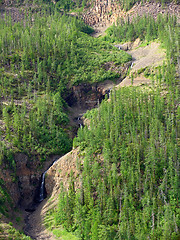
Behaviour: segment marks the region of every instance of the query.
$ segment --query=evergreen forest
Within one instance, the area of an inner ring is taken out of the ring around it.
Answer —
[[[87,112],[85,117],[90,120],[90,125],[79,129],[78,135],[73,142],[73,148],[80,148],[79,158],[77,160],[77,166],[79,173],[80,188],[75,190],[75,179],[71,176],[70,184],[68,192],[63,186],[59,198],[58,211],[52,212],[56,226],[63,225],[68,231],[73,232],[81,239],[175,239],[179,239],[179,216],[179,140],[180,128],[179,85],[178,66],[179,58],[178,25],[175,17],[159,16],[156,22],[152,17],[135,18],[132,23],[121,20],[107,30],[107,35],[102,39],[109,42],[120,42],[133,41],[138,37],[148,45],[150,41],[155,40],[161,41],[162,46],[166,49],[167,62],[153,71],[146,69],[146,75],[151,78],[152,84],[148,87],[126,87],[111,91],[110,99],[105,99],[98,108]]]
[[[12,181],[18,184],[17,168],[14,155],[21,152],[29,156],[27,165],[31,165],[31,160],[36,159],[43,168],[48,157],[55,155],[62,156],[73,149],[78,149],[78,156],[76,160],[77,176],[71,173],[69,177],[69,185],[68,189],[62,181],[57,206],[47,213],[45,219],[46,227],[51,230],[56,236],[61,237],[59,227],[72,236],[66,239],[101,240],[114,240],[118,239],[140,240],[149,239],[176,240],[180,239],[180,216],[179,203],[180,195],[179,188],[180,184],[179,171],[180,141],[180,99],[179,70],[180,59],[179,55],[180,43],[179,21],[176,16],[160,15],[155,19],[149,15],[135,18],[131,21],[122,18],[107,29],[104,35],[97,38],[92,37],[93,28],[85,24],[80,17],[71,15],[71,10],[79,13],[94,4],[92,1],[84,0],[55,0],[54,2],[42,0],[38,2],[32,1],[36,8],[29,9],[20,21],[15,22],[10,14],[6,12],[0,20],[0,152],[0,163],[3,173],[10,168]],[[153,42],[158,42],[166,53],[166,61],[160,66],[142,69],[132,75],[132,85],[127,87],[113,88],[95,108],[86,112],[83,117],[88,123],[79,127],[76,137],[72,139],[73,126],[71,125],[68,99],[71,94],[73,87],[103,83],[107,80],[115,83],[123,75],[118,71],[132,61],[131,55],[124,51],[117,48],[115,44],[130,42],[134,42],[138,37],[141,42],[141,46],[147,46]],[[0,177],[0,219],[10,218],[13,204],[13,199],[7,188],[6,182]],[[21,232],[15,230],[11,221],[6,228],[7,239],[32,239]],[[133,86],[133,78],[142,72],[152,83],[139,86]],[[127,11],[138,1],[135,0],[120,0],[121,8]],[[16,6],[20,6],[27,1],[16,1]],[[160,4],[164,5],[172,1],[160,0]],[[108,70],[105,66],[110,63],[112,67]],[[3,230],[0,223],[0,238]],[[0,0],[0,5],[6,2]]]
[[[33,154],[37,153],[41,156],[51,154],[63,154],[70,150],[72,144],[67,134],[69,128],[66,108],[67,104],[64,100],[68,94],[72,86],[84,83],[91,83],[100,82],[109,79],[115,79],[120,75],[115,71],[107,71],[102,67],[105,62],[114,62],[115,65],[121,65],[127,61],[131,60],[131,56],[124,52],[105,42],[98,39],[94,39],[86,34],[92,32],[92,29],[84,24],[81,20],[63,15],[62,17],[55,10],[54,14],[46,16],[46,12],[41,12],[41,16],[37,15],[34,22],[27,19],[24,26],[24,22],[13,24],[10,17],[1,22],[1,37],[0,42],[1,48],[0,61],[1,67],[0,80],[2,104],[0,110],[1,115],[4,122],[4,127],[0,133],[5,136],[5,141],[8,142],[15,151],[23,151],[29,154]],[[2,141],[0,150],[2,159],[6,153],[6,148]]]

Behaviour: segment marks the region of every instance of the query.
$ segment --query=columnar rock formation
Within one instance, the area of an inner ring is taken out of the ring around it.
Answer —
[[[111,24],[116,21],[118,17],[121,17],[125,15],[125,12],[122,11],[120,6],[121,5],[116,2],[118,1],[112,0],[95,0],[94,5],[92,8],[90,8],[88,12],[84,13],[83,18],[85,22],[91,26],[102,27]]]
[[[160,3],[153,2],[149,3],[149,2],[142,4],[137,2],[133,7],[132,9],[127,12],[125,12],[120,4],[117,0],[94,0],[94,4],[92,8],[90,8],[85,12],[84,12],[82,17],[87,24],[94,27],[96,29],[107,26],[111,25],[112,23],[116,23],[117,19],[120,18],[129,18],[130,21],[132,21],[134,17],[139,16],[143,16],[144,14],[148,15],[149,14],[155,18],[156,19],[159,13],[160,14],[165,14],[176,15],[179,23],[180,19],[180,6],[175,4],[172,2],[162,7]]]

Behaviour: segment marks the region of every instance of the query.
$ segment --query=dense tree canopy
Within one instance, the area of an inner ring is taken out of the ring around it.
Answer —
[[[5,124],[5,128],[2,132],[11,143],[17,150],[29,152],[37,152],[41,154],[64,153],[70,150],[71,145],[66,134],[63,129],[67,126],[68,122],[67,114],[65,112],[66,103],[63,99],[72,85],[82,83],[103,81],[107,79],[116,79],[119,75],[117,72],[112,70],[107,71],[103,66],[105,62],[113,62],[118,66],[131,59],[129,55],[98,39],[94,39],[86,34],[93,30],[87,26],[81,21],[73,17],[61,16],[56,12],[52,15],[46,15],[46,12],[41,12],[35,17],[30,15],[26,22],[12,24],[11,18],[9,17],[0,23],[1,32],[0,41],[0,67],[1,65],[0,80],[1,98],[5,104],[1,106],[1,112],[3,120]],[[7,107],[6,101],[10,103]]]
[[[179,183],[179,139],[180,135],[179,114],[179,89],[178,76],[176,70],[178,41],[177,36],[176,21],[172,18],[166,20],[162,17],[157,21],[169,24],[169,30],[165,31],[161,39],[166,47],[168,60],[166,64],[156,69],[156,73],[151,75],[152,85],[148,87],[128,87],[117,90],[111,91],[110,98],[103,101],[99,107],[89,112],[85,115],[90,121],[90,125],[79,129],[77,138],[73,141],[74,147],[80,147],[80,153],[77,162],[80,178],[75,180],[71,176],[69,191],[62,187],[59,199],[58,211],[53,213],[56,225],[62,225],[81,239],[175,239],[179,239],[179,193],[178,189]],[[117,27],[110,28],[108,32],[116,31],[116,36],[128,36],[128,27],[125,35],[120,35],[126,25],[121,24],[121,28]],[[81,181],[80,188],[75,190],[73,181]],[[145,31],[143,39],[148,35]],[[145,19],[138,19],[139,23]],[[176,50],[172,50],[173,45]]]
[[[119,77],[119,73],[112,69],[107,71],[104,66],[106,62],[112,62],[116,68],[132,59],[129,55],[119,50],[107,43],[99,39],[94,39],[89,35],[93,30],[77,18],[61,14],[58,9],[50,5],[46,5],[40,9],[38,4],[37,10],[29,9],[23,20],[15,23],[8,13],[0,22],[0,97],[1,101],[0,108],[0,163],[16,172],[16,166],[13,155],[17,152],[22,152],[27,154],[30,160],[35,155],[37,160],[45,161],[49,155],[54,154],[62,155],[71,150],[72,146],[72,140],[68,135],[72,130],[68,117],[67,104],[64,99],[70,92],[73,85],[103,81],[107,79],[113,80]],[[4,213],[5,206],[8,201],[5,188],[5,184],[1,184],[1,194],[0,198],[1,204],[0,212]]]
[[[0,96],[1,100],[0,111],[0,161],[6,166],[16,172],[16,166],[13,155],[16,152],[23,152],[31,156],[36,154],[37,158],[44,161],[49,154],[64,154],[72,148],[72,141],[68,135],[70,128],[67,110],[67,104],[64,100],[72,86],[84,83],[90,83],[101,82],[105,80],[114,80],[120,76],[115,68],[107,71],[104,65],[108,62],[118,67],[131,60],[131,56],[126,53],[115,48],[112,43],[117,42],[133,41],[138,37],[147,43],[158,38],[166,49],[167,55],[167,62],[155,69],[153,74],[149,73],[152,83],[149,87],[129,87],[111,91],[110,100],[106,98],[98,108],[91,111],[85,115],[90,121],[90,125],[80,128],[77,136],[73,142],[74,147],[79,147],[80,153],[77,160],[78,180],[71,173],[68,191],[62,184],[57,210],[51,213],[56,226],[61,225],[81,239],[175,239],[179,239],[179,174],[179,142],[180,126],[179,89],[177,65],[179,61],[179,26],[175,17],[159,16],[156,21],[149,16],[135,19],[132,23],[119,20],[117,24],[108,29],[106,37],[95,39],[88,35],[93,30],[81,21],[72,16],[60,15],[76,7],[85,6],[87,1],[69,1],[58,0],[55,6],[50,6],[36,13],[30,11],[22,22],[14,23],[9,15],[0,21]],[[5,184],[0,178],[0,212],[7,216],[7,203],[12,204],[8,193],[5,189]],[[136,1],[123,1],[124,8],[129,9]],[[75,181],[79,181],[80,189],[75,189]]]

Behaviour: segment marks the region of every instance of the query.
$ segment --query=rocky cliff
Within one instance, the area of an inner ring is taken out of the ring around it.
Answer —
[[[106,28],[116,22],[118,19],[123,18],[127,20],[128,18],[131,22],[132,21],[134,17],[141,16],[145,15],[144,14],[148,15],[149,14],[155,18],[157,18],[158,14],[165,14],[176,15],[176,16],[179,22],[180,20],[180,6],[172,2],[166,5],[167,6],[163,6],[159,3],[155,2],[147,2],[143,4],[141,2],[137,2],[128,12],[125,11],[117,0],[95,0],[92,8],[88,8],[83,14],[82,17],[87,24],[93,27],[97,30],[97,33],[102,28]]]
[[[60,189],[61,183],[62,182],[66,189],[67,188],[68,190],[69,184],[70,176],[72,173],[75,179],[76,179],[75,183],[75,187],[76,189],[79,185],[80,184],[78,178],[77,162],[79,151],[79,149],[73,149],[73,150],[62,157],[55,162],[48,170],[46,174],[46,178],[45,182],[46,182],[45,186],[46,186],[47,195],[53,197],[57,198],[58,197],[58,193],[60,193]]]
[[[29,159],[27,155],[23,153],[16,153],[14,156],[14,160],[16,164],[16,169],[12,169],[5,165],[6,164],[1,165],[0,179],[3,181],[8,193],[12,200],[12,203],[14,207],[20,206],[22,208],[27,208],[31,207],[32,204],[38,193],[38,187],[40,183],[40,177],[42,174],[59,156],[52,156],[42,165],[42,164],[37,158],[31,159]]]
[[[83,18],[86,23],[91,26],[98,27],[103,27],[111,24],[115,22],[120,17],[124,17],[125,15],[125,11],[122,10],[120,4],[116,2],[118,1],[112,0],[95,0],[92,8],[88,9],[88,11],[83,14]]]

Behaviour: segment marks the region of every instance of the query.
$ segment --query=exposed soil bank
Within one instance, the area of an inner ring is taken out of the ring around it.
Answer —
[[[151,82],[151,80],[145,77],[144,78],[144,74],[141,74],[134,78],[132,83],[131,75],[141,69],[144,69],[148,67],[155,67],[163,64],[163,61],[165,61],[166,55],[165,50],[161,48],[160,47],[160,43],[156,42],[153,42],[148,45],[148,46],[136,48],[129,51],[127,52],[130,54],[131,54],[133,62],[129,75],[119,84],[116,86],[119,87],[128,86],[133,84],[133,86],[141,85],[142,84],[146,84]]]

